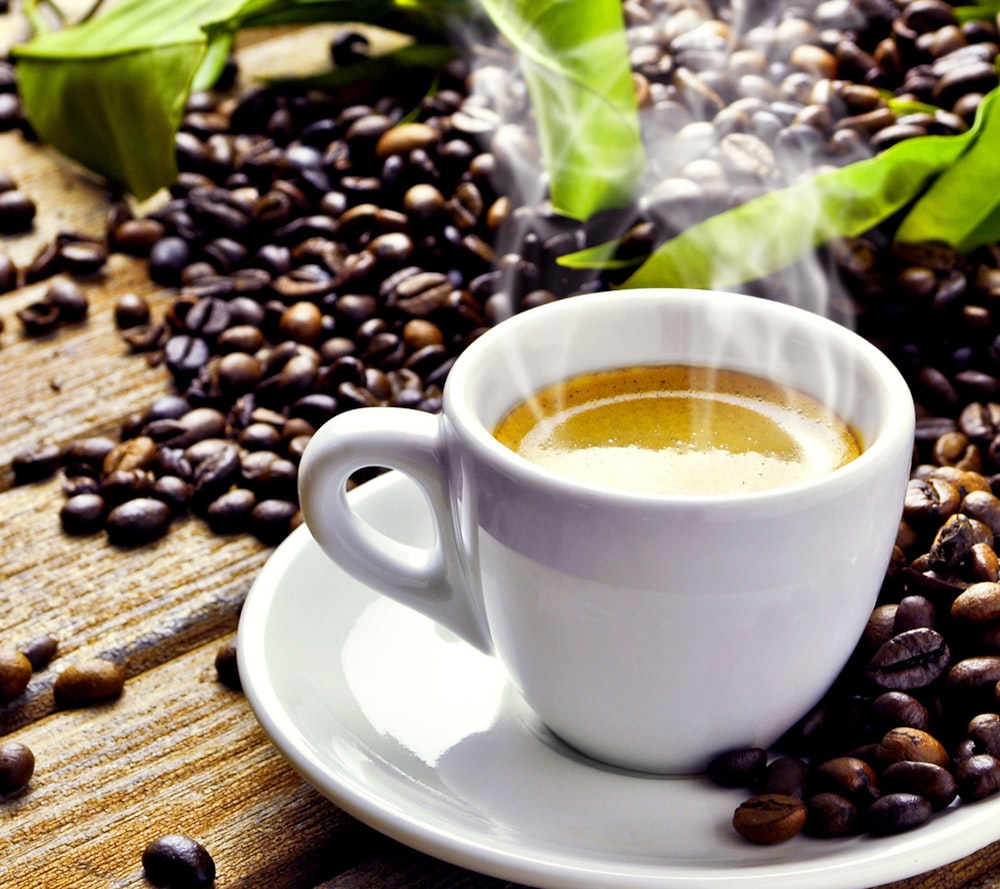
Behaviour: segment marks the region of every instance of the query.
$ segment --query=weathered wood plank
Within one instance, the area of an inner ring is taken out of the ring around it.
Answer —
[[[3,803],[0,837],[0,884],[9,889],[87,889],[148,886],[142,877],[141,854],[146,842],[166,833],[181,832],[201,841],[214,857],[218,870],[217,889],[257,886],[305,889],[362,861],[391,843],[354,820],[306,785],[268,742],[243,696],[216,681],[213,642],[130,679],[119,701],[86,709],[58,712],[16,733],[36,754],[36,773],[25,792]]]

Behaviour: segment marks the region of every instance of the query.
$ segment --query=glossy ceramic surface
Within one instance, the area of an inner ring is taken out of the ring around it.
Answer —
[[[359,819],[411,846],[470,869],[537,887],[631,889],[714,889],[736,887],[860,889],[922,873],[975,851],[1000,837],[1000,799],[950,809],[916,831],[895,837],[823,841],[799,838],[778,847],[753,847],[736,837],[729,822],[742,792],[716,789],[704,777],[656,778],[597,765],[572,751],[542,727],[506,681],[499,664],[420,615],[366,588],[330,564],[303,526],[275,551],[255,582],[244,607],[238,636],[241,673],[249,702],[269,737],[310,784]],[[353,507],[382,530],[415,545],[427,545],[432,532],[421,494],[409,480],[392,472],[351,493]]]

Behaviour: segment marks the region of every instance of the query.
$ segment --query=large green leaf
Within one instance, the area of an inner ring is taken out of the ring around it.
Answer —
[[[983,244],[1000,240],[1000,95],[993,90],[978,108],[975,140],[960,162],[944,170],[904,219],[896,233],[897,240],[908,242],[940,241],[951,245],[965,253]]]
[[[206,39],[198,23],[237,8],[244,0],[128,0],[111,12],[62,31],[45,33],[16,49],[19,88],[26,115],[41,139],[88,167],[128,187],[137,197],[146,197],[174,177],[175,171],[173,135],[179,125],[190,84],[205,54]]]
[[[61,31],[45,33],[16,48],[19,86],[26,116],[43,141],[144,199],[176,178],[174,140],[190,90],[213,83],[227,56],[238,28],[323,21],[417,21],[419,11],[410,4],[401,12],[392,0],[127,0],[107,13]],[[459,0],[439,0],[426,5],[435,12],[455,7]]]
[[[862,235],[912,204],[933,183],[926,208],[917,203],[904,225],[912,240],[942,240],[968,247],[998,234],[997,139],[996,92],[982,102],[974,127],[962,135],[926,136],[901,142],[876,157],[835,170],[760,197],[694,225],[655,250],[621,286],[625,287],[678,286],[720,288],[744,283],[784,269],[831,239]],[[604,244],[560,258],[560,264],[576,268],[606,268],[611,246]],[[965,221],[969,207],[977,208],[970,219]],[[956,202],[959,193],[969,199],[967,203]],[[939,182],[946,186],[936,192]],[[951,238],[958,231],[963,237]]]
[[[573,219],[587,219],[598,211],[626,205],[633,196],[645,164],[620,0],[479,0],[493,22],[516,49],[538,124],[542,150],[549,176],[551,200],[556,210]]]

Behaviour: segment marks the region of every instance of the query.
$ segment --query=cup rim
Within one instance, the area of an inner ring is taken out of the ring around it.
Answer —
[[[766,504],[812,494],[821,495],[868,478],[878,466],[891,463],[902,449],[911,454],[915,422],[913,396],[901,373],[886,355],[859,334],[838,323],[810,310],[768,299],[728,291],[665,287],[628,289],[580,294],[521,311],[484,332],[459,355],[448,375],[443,392],[444,417],[483,458],[506,475],[520,478],[554,494],[619,503],[700,506]],[[671,494],[635,491],[594,483],[543,469],[499,442],[469,402],[468,384],[475,370],[500,341],[517,335],[518,331],[545,321],[551,316],[574,312],[574,301],[603,302],[633,300],[708,299],[736,301],[759,312],[785,316],[793,324],[817,325],[826,336],[840,341],[859,355],[885,390],[886,409],[878,437],[853,460],[824,475],[800,482],[760,491],[716,494]]]

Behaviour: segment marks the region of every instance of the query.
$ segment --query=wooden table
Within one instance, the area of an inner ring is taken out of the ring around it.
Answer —
[[[219,646],[234,639],[241,602],[271,550],[248,537],[218,538],[192,519],[158,542],[135,550],[115,550],[102,536],[66,537],[59,527],[60,480],[13,487],[11,460],[40,441],[64,444],[82,436],[114,433],[125,418],[168,390],[167,375],[128,353],[113,326],[112,309],[118,295],[130,291],[165,300],[136,261],[114,255],[103,277],[83,284],[92,309],[86,321],[34,340],[23,337],[14,312],[42,295],[46,281],[0,296],[0,315],[7,327],[0,337],[0,523],[4,551],[0,563],[0,647],[17,647],[45,633],[59,639],[59,650],[50,667],[35,674],[25,695],[0,710],[0,734],[25,742],[35,753],[37,770],[26,791],[0,801],[0,883],[6,889],[122,889],[145,886],[140,855],[149,839],[177,831],[199,839],[215,857],[218,889],[355,889],[423,886],[486,889],[513,885],[457,868],[404,847],[357,822],[302,781],[267,739],[242,695],[218,682],[214,662]],[[0,136],[0,167],[37,201],[39,211],[35,231],[0,243],[22,267],[61,228],[103,235],[105,191],[67,163],[8,133]],[[76,710],[55,710],[51,686],[60,669],[95,654],[123,663],[128,677],[124,694],[117,702]],[[893,886],[950,889],[1000,885],[999,843],[952,865]]]

